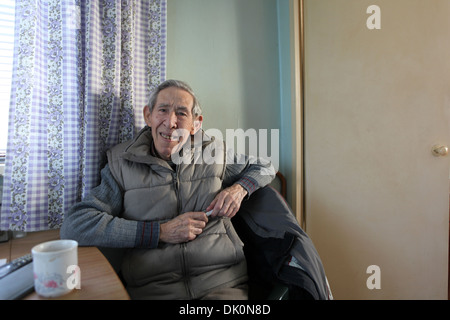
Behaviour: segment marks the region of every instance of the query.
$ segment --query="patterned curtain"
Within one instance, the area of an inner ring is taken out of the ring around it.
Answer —
[[[0,230],[37,231],[61,227],[65,211],[98,184],[100,171],[105,162],[105,151],[113,145],[132,138],[134,134],[144,126],[142,112],[150,93],[165,78],[165,38],[166,0],[16,0],[15,50],[5,177],[0,224]]]

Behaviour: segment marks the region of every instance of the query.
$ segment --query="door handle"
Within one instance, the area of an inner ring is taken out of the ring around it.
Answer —
[[[449,148],[447,146],[443,145],[434,145],[432,148],[432,154],[437,157],[442,156],[447,156],[449,151]]]

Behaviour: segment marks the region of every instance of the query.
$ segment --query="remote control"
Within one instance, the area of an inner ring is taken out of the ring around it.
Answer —
[[[32,256],[31,254],[27,254],[12,261],[11,262],[4,265],[0,266],[0,279],[22,267],[26,265],[31,262],[32,262]]]
[[[31,263],[22,264],[22,267],[13,270],[13,272],[9,272],[4,276],[0,279],[0,300],[11,300],[20,299],[33,291],[34,287],[33,262],[27,257],[22,257],[23,261],[30,261]],[[16,267],[9,267],[8,271],[10,270]],[[22,262],[19,262],[19,266]]]

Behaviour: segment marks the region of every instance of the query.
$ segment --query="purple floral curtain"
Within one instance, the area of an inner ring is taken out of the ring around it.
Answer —
[[[144,126],[142,111],[152,90],[165,78],[166,0],[16,0],[15,50],[4,186],[0,223],[0,230],[35,231],[60,228],[65,212],[99,183],[99,173],[105,161],[105,151],[113,145],[132,138],[134,134]]]

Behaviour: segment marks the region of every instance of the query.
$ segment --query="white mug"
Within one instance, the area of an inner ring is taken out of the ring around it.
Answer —
[[[34,284],[37,294],[44,297],[57,297],[69,293],[73,288],[73,286],[67,284],[70,274],[71,266],[78,266],[78,257],[77,253],[78,247],[78,243],[73,240],[56,240],[54,241],[44,242],[33,247],[32,250],[34,278]]]

